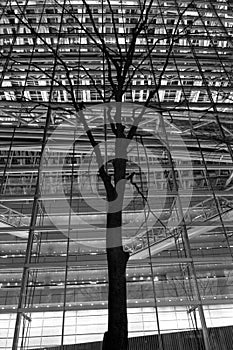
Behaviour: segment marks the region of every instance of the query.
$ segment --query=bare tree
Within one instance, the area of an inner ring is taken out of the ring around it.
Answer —
[[[89,5],[89,1],[83,0],[82,14],[77,14],[71,2],[67,1],[54,0],[53,4],[57,9],[60,16],[60,24],[57,24],[58,32],[52,36],[57,36],[56,43],[52,43],[42,32],[33,25],[25,13],[25,8],[16,1],[11,7],[20,26],[24,27],[32,36],[34,43],[33,51],[39,41],[54,58],[54,67],[52,71],[45,70],[34,60],[30,60],[30,66],[51,81],[50,104],[53,100],[53,91],[55,85],[64,90],[68,95],[72,105],[73,113],[82,125],[95,154],[99,169],[99,175],[103,182],[106,192],[106,196],[108,204],[106,234],[106,250],[107,254],[109,291],[108,300],[108,331],[104,334],[103,350],[126,350],[128,346],[126,279],[126,269],[129,253],[124,250],[122,240],[122,209],[126,182],[133,174],[127,174],[127,150],[130,143],[135,137],[139,125],[143,117],[144,108],[135,118],[130,126],[125,125],[122,116],[121,103],[125,94],[131,91],[132,84],[136,74],[150,74],[153,84],[145,101],[145,107],[149,106],[151,101],[158,98],[158,94],[162,79],[166,71],[173,49],[174,43],[182,36],[182,32],[178,32],[178,26],[183,14],[191,5],[192,1],[177,18],[172,32],[166,33],[153,40],[153,31],[156,21],[156,13],[153,0],[144,0],[138,2],[138,12],[133,18],[130,33],[126,34],[126,30],[121,37],[118,31],[118,23],[119,17],[115,13],[114,7],[109,0],[102,10],[107,10],[111,19],[112,36],[114,40],[114,45],[109,44],[105,32],[104,16],[102,12],[102,24],[97,23],[93,5]],[[76,91],[80,88],[74,84],[74,69],[77,73],[78,79],[82,76],[86,76],[102,102],[108,102],[113,101],[117,102],[114,117],[109,112],[107,121],[111,128],[112,135],[115,139],[114,156],[112,161],[113,177],[108,172],[108,164],[104,163],[99,144],[85,117],[84,109],[86,104],[77,97]],[[77,39],[77,66],[69,66],[61,50],[63,19],[69,17],[71,22],[69,26],[75,33],[79,33],[79,39]],[[85,37],[96,53],[101,54],[103,65],[101,73],[102,84],[96,83],[94,75],[91,70],[83,63],[80,49],[82,37]],[[162,41],[167,41],[167,56],[163,66],[158,70],[154,63],[154,58],[157,47]],[[66,85],[59,77],[59,69],[65,72]],[[84,12],[88,20],[88,24],[83,21]],[[11,57],[11,62],[17,62],[17,58]],[[120,4],[122,12],[125,6]],[[40,100],[39,105],[46,104]],[[25,98],[21,95],[21,100]],[[56,66],[60,67],[57,71]]]

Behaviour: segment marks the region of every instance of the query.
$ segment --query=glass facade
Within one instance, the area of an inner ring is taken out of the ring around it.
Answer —
[[[137,117],[141,118],[129,150],[123,214],[123,248],[131,254],[126,271],[129,337],[232,325],[231,315],[233,302],[232,237],[233,198],[232,187],[233,172],[232,161],[232,69],[233,9],[229,1],[121,1],[37,0],[7,0],[0,5],[0,230],[0,349],[29,349],[102,340],[107,327],[108,278],[105,243],[106,210],[105,189],[96,165],[95,155],[87,132],[89,128],[98,144],[109,176],[114,176],[111,160],[115,140],[112,119],[120,100],[122,119],[127,133]],[[82,112],[88,127],[81,119]]]

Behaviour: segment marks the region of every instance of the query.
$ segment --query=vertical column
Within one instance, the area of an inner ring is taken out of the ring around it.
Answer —
[[[169,141],[165,126],[164,120],[161,114],[160,119],[162,130],[163,136],[167,147],[168,159],[172,174],[172,178],[176,195],[176,203],[177,207],[178,221],[182,230],[182,236],[187,257],[192,261],[189,264],[190,273],[192,277],[194,285],[194,290],[198,303],[198,310],[200,318],[205,346],[206,350],[211,350],[211,346],[207,327],[204,314],[200,293],[198,285],[196,273],[194,263],[192,257],[191,249],[188,234],[183,211],[181,200],[179,194],[179,189],[177,181],[175,172],[174,165],[171,153]]]

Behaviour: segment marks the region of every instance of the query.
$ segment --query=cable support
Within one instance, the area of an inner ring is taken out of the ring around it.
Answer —
[[[194,298],[192,286],[191,281],[191,276],[189,267],[187,264],[188,272],[188,277],[190,294],[187,290],[184,277],[185,278],[186,277],[184,269],[180,266],[179,264],[181,273],[183,276],[183,288],[186,295],[190,301],[191,302]],[[180,75],[179,68],[178,70],[177,63],[175,57],[175,56],[172,52],[172,55],[171,55],[174,61],[174,62],[178,76],[182,89],[183,95],[184,93],[185,100],[188,102],[188,100],[186,96],[186,93],[183,87],[182,81]],[[180,255],[179,250],[180,252],[180,240],[177,238],[175,238],[176,251],[177,251],[178,256]],[[185,246],[183,235],[181,234],[182,245]],[[186,258],[187,256],[186,249],[184,250],[185,256]],[[188,110],[189,108],[189,102],[188,104],[187,102]],[[170,185],[171,187],[171,181],[169,181]],[[177,213],[177,218],[178,216],[178,211]]]
[[[10,159],[12,156],[12,150],[15,136],[16,130],[16,126],[14,126],[13,131],[11,136],[11,140],[9,148],[7,154],[7,158],[5,163],[3,172],[0,185],[0,196],[3,195],[4,195],[4,189],[3,189],[5,181],[6,181],[6,185],[7,183],[6,178],[6,174],[8,170],[9,166]]]
[[[29,275],[28,265],[30,262],[34,237],[36,222],[39,208],[38,203],[40,195],[40,176],[42,165],[43,153],[46,145],[48,132],[51,119],[51,112],[50,103],[52,99],[53,83],[53,79],[52,82],[49,97],[49,101],[46,120],[43,137],[41,145],[41,154],[38,169],[34,198],[33,202],[31,219],[29,232],[24,265],[20,293],[19,297],[17,314],[16,319],[14,335],[13,340],[12,350],[17,350],[20,332],[20,328],[22,317],[22,313],[21,309],[22,309],[25,292],[27,288],[28,279]],[[55,54],[52,76],[53,77],[55,76],[57,60],[57,56]],[[58,36],[58,40],[55,53],[57,54],[59,47],[59,34]],[[61,31],[61,25],[60,27],[60,33]]]
[[[30,282],[28,280],[25,293],[25,307],[30,309],[33,305],[36,288],[36,284],[39,270],[37,268],[35,272],[35,270],[30,271],[30,275],[32,278]],[[30,316],[25,317],[25,314],[22,314],[23,318],[22,336],[21,341],[21,347],[23,350],[26,346],[27,339],[29,343],[29,339],[28,337],[31,319],[31,314],[30,312]],[[36,240],[36,249],[34,255],[35,255],[35,259],[34,264],[40,263],[39,262],[40,258],[41,242],[41,233],[40,236],[33,236]],[[41,219],[41,215],[39,225],[42,226]],[[25,331],[25,327],[26,329],[26,333],[24,333]],[[42,219],[43,221],[43,216]]]
[[[206,346],[206,349],[209,350],[210,348],[209,337],[206,325],[205,318],[202,305],[201,300],[198,284],[197,282],[195,268],[193,263],[191,263],[190,267],[194,278],[194,282],[195,292],[199,302],[199,306],[198,306],[203,332],[204,337]],[[182,226],[184,230],[184,234],[182,235],[184,240],[184,244],[187,255],[187,256],[192,258],[189,240],[188,237],[187,229],[185,223],[179,196],[177,197],[178,203],[178,205],[181,216],[180,218],[182,222]],[[177,185],[175,173],[174,166],[173,162],[171,158],[170,152],[168,149],[168,157],[170,161],[170,165],[172,169],[172,174],[174,183],[176,190],[178,190]],[[159,96],[158,87],[155,91],[155,92],[157,96],[159,107],[161,104],[160,98]],[[157,83],[155,74],[153,74],[154,76],[154,81],[156,85]],[[163,117],[161,114],[161,121],[164,127]],[[165,134],[165,138],[166,140],[166,135],[165,126],[164,128]],[[169,56],[166,61],[168,65],[168,62]],[[152,68],[152,73],[154,73],[154,71]],[[179,15],[181,16],[180,12]],[[153,68],[153,63],[152,66]],[[167,144],[168,146],[168,141]]]
[[[216,206],[220,219],[228,245],[228,248],[230,249],[230,253],[232,257],[232,253],[229,240],[226,231],[222,218],[221,212],[220,212],[218,200],[215,195],[214,189],[209,178],[208,173],[207,165],[206,164],[200,143],[198,140],[198,143],[199,149],[202,154],[202,158],[204,165],[206,173],[206,175],[208,178],[207,182],[208,181],[211,187],[211,188],[214,198]],[[197,138],[198,138],[196,134],[195,135],[195,130],[193,129],[192,122],[190,118],[190,112],[189,115],[189,121],[192,132],[195,136]],[[177,66],[176,61],[174,56],[174,62],[177,68]],[[186,96],[186,94],[184,90],[183,91],[184,96]],[[187,104],[188,109],[189,111],[189,104]],[[178,73],[179,74],[179,78],[180,78],[180,74]],[[177,71],[178,72],[179,72],[178,68]],[[181,78],[180,81],[181,83]],[[183,88],[183,85],[182,86]]]
[[[226,138],[225,133],[218,116],[218,111],[211,92],[207,82],[203,71],[195,50],[194,46],[193,46],[190,38],[190,34],[186,31],[187,39],[189,43],[191,50],[197,66],[203,82],[207,92],[209,99],[211,103],[211,107],[212,107],[215,113],[215,115],[214,116],[218,126],[219,130],[224,142],[226,143],[228,150],[232,160],[233,162],[233,152],[231,147],[229,143]],[[180,14],[178,3],[177,5],[177,0],[175,0],[176,6],[177,6],[177,10]],[[183,26],[185,26],[183,19],[182,20]]]
[[[187,304],[186,308],[189,322],[191,320],[193,331],[194,329],[196,339],[197,341],[198,347],[198,349],[200,345],[200,341],[196,331],[198,330],[197,323],[194,324],[190,310],[194,310],[194,313],[197,307],[195,304],[193,307],[193,302],[194,298],[192,285],[191,282],[191,277],[189,268],[188,263],[186,266],[188,270],[188,277],[190,294],[187,290],[185,282],[186,278],[185,270],[179,263],[179,267],[182,278],[182,284],[184,292],[190,302],[190,308]],[[182,257],[179,239],[176,239],[175,242],[177,255],[179,258]],[[185,256],[186,258],[186,252],[184,249]],[[182,240],[184,239],[183,238],[181,234]],[[183,241],[183,246],[184,246],[184,242]],[[196,321],[196,316],[195,319]]]
[[[61,341],[61,345],[63,348],[65,333],[65,319],[66,307],[67,287],[68,280],[69,262],[69,258],[70,238],[71,225],[72,215],[73,192],[74,186],[73,188],[74,182],[74,174],[75,156],[75,152],[76,142],[75,144],[76,136],[76,129],[74,132],[73,144],[73,148],[71,162],[72,160],[71,175],[70,193],[69,200],[69,206],[68,227],[67,240],[66,255],[65,266],[64,287],[64,293],[63,306],[62,327]]]
[[[231,249],[229,239],[223,222],[222,215],[220,211],[218,200],[216,197],[214,189],[211,182],[209,178],[207,166],[205,161],[204,156],[200,143],[200,141],[194,130],[192,125],[192,121],[190,119],[190,113],[189,114],[188,112],[190,127],[191,125],[191,129],[197,141],[198,145],[201,155],[203,163],[204,164],[206,177],[212,192],[220,220],[228,246],[232,259],[233,257],[232,251]],[[186,94],[184,90],[184,89],[182,90],[186,100]],[[181,82],[179,71],[178,68],[177,70],[180,81]],[[175,58],[174,56],[174,62],[177,68],[177,65]],[[190,112],[189,108],[189,104],[187,102],[187,106],[189,111]],[[183,85],[182,84],[182,89],[183,87]]]
[[[147,214],[145,210],[145,201],[143,197],[144,210],[144,214],[146,226],[146,235],[148,248],[149,256],[149,262],[152,280],[152,284],[154,300],[156,317],[157,327],[158,332],[159,350],[164,350],[164,346],[160,328],[159,315],[157,301],[156,291],[155,284],[153,267],[151,250],[150,247],[149,231],[147,225]],[[140,161],[140,157],[137,138],[136,136],[137,152],[137,156],[139,161],[140,177],[141,185],[143,186],[141,170]],[[149,164],[148,159],[146,153],[146,149],[144,148],[145,153],[146,157],[148,173],[149,173]],[[142,139],[141,137],[141,142],[143,145]]]
[[[218,215],[220,221],[224,234],[232,260],[233,260],[233,254],[227,232],[223,221],[222,214],[220,209],[219,202],[218,198],[216,196],[215,191],[212,184],[208,173],[208,169],[205,161],[203,151],[200,142],[199,137],[196,135],[195,135],[199,148],[202,159],[205,169],[205,173],[204,175],[211,190],[214,200]]]

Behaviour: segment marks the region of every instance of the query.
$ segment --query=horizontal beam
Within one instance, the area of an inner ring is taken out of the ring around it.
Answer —
[[[127,264],[127,268],[134,268],[136,265],[140,268],[151,266],[151,263],[153,267],[163,266],[167,266],[193,263],[199,265],[210,265],[216,266],[216,264],[221,265],[230,265],[233,258],[225,256],[225,255],[221,257],[217,256],[193,256],[192,258],[178,257],[171,257],[167,256],[161,257],[156,257],[137,259],[132,255],[129,260]],[[68,261],[67,264],[68,268],[80,267],[85,269],[86,271],[91,270],[98,268],[107,269],[107,260],[106,255],[94,255],[82,256],[84,255],[77,256],[78,261]],[[65,261],[59,262],[53,261],[55,262],[46,262],[30,263],[25,265],[28,269],[37,270],[41,270],[54,268],[58,268],[65,269]],[[15,271],[20,273],[24,266],[19,267],[19,264],[10,263],[1,263],[0,268],[1,272]]]
[[[93,302],[71,303],[67,302],[67,305],[64,307],[62,303],[56,305],[50,304],[42,304],[37,306],[18,309],[14,306],[10,307],[8,305],[0,307],[0,314],[6,314],[20,312],[27,314],[27,313],[42,312],[57,312],[77,310],[90,310],[105,309],[107,313],[107,301],[100,301],[98,302]],[[199,305],[198,301],[194,299],[192,300],[184,300],[184,298],[171,298],[166,300],[159,298],[157,300],[157,307],[160,308],[164,307],[183,306],[184,308]],[[202,300],[202,306],[223,305],[233,305],[233,298],[230,296],[213,297],[212,298],[204,297]],[[155,307],[155,299],[148,298],[144,300],[136,299],[132,299],[127,301],[127,308]]]
[[[192,198],[193,200],[196,198],[210,197],[211,198],[213,197],[213,193],[209,190],[202,189],[198,190],[193,190],[192,193],[188,190],[184,190],[180,189],[179,192],[166,193],[166,191],[156,190],[156,195],[150,195],[150,198],[174,198],[178,196],[181,198]],[[1,202],[30,201],[34,201],[34,195],[4,195],[4,193],[1,197]],[[64,200],[64,193],[59,194],[43,195],[38,199],[41,201]],[[232,189],[228,191],[222,190],[215,190],[215,196],[218,197],[233,198],[233,191]],[[85,197],[80,197],[80,195],[72,195],[72,199],[88,198],[89,200],[96,199],[96,195]]]
[[[5,169],[5,164],[0,164],[0,175],[7,174],[21,174],[22,173],[27,174],[38,173],[38,166],[27,165],[27,164],[19,166],[17,165],[12,165]],[[46,168],[43,168],[43,174],[52,172],[55,173],[62,173],[63,176],[79,172],[79,165],[74,164],[72,170],[72,164],[65,164],[61,166],[51,165],[47,165]],[[182,171],[187,170],[194,171],[198,170],[205,171],[205,167],[204,164],[196,165],[184,165],[178,164],[175,166],[175,170]],[[225,170],[233,171],[233,164],[225,164],[227,165],[217,163],[215,164],[207,164],[207,168],[209,171],[214,170],[220,171]],[[154,170],[158,170],[156,173],[160,173],[158,169],[154,164],[150,164],[150,171]],[[166,164],[166,170],[171,169],[171,166],[168,164]],[[22,152],[22,156],[18,155],[18,159],[25,157]],[[3,154],[0,153],[1,158],[3,158]],[[25,158],[29,158],[26,155]],[[163,171],[165,170],[161,170],[161,172]],[[7,155],[4,156],[7,157]],[[195,174],[194,177],[195,180]]]

